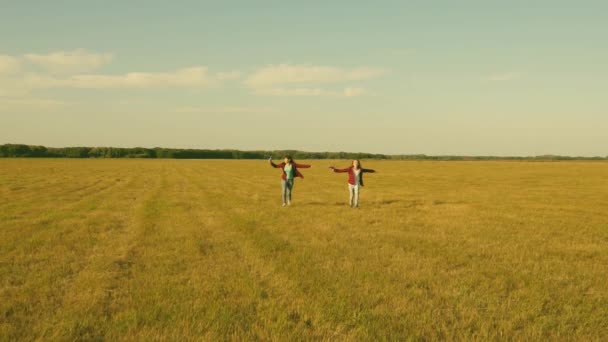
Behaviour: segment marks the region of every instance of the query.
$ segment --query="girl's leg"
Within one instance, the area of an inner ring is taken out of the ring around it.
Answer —
[[[287,197],[287,185],[285,180],[283,180],[281,181],[282,191],[282,205],[285,206]]]
[[[350,184],[348,185],[349,189],[349,204],[352,208],[353,206],[354,189],[354,186]]]
[[[358,208],[359,206],[359,193],[360,187],[359,185],[355,185],[353,191],[354,189],[354,207]]]
[[[287,204],[290,205],[291,203],[291,196],[292,190],[294,183],[294,181],[292,180],[288,180],[286,186]]]

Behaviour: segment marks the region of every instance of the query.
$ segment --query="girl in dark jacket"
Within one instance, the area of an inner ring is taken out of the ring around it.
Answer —
[[[298,168],[310,168],[312,165],[301,164],[295,163],[290,156],[285,156],[283,162],[279,164],[275,164],[272,162],[272,158],[269,159],[270,165],[275,168],[280,168],[282,171],[281,181],[282,189],[282,206],[291,205],[291,195],[294,183],[294,178],[297,177],[304,178],[302,174],[299,172]]]
[[[359,160],[353,160],[352,165],[349,167],[342,169],[337,169],[333,166],[328,167],[337,173],[348,173],[349,177],[348,181],[349,193],[349,202],[351,207],[355,208],[359,208],[359,197],[360,187],[364,186],[363,179],[363,173],[374,173],[376,170],[362,168],[361,164]]]

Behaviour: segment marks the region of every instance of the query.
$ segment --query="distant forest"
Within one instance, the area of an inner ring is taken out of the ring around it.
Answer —
[[[422,154],[402,155],[393,155],[344,152],[311,152],[291,150],[256,151],[196,149],[144,148],[140,147],[130,148],[102,147],[66,147],[58,148],[19,144],[5,144],[0,146],[0,158],[129,158],[185,159],[266,159],[271,156],[275,159],[280,159],[286,155],[290,155],[295,159],[370,159],[415,160],[539,160],[608,160],[608,156],[604,157],[578,157],[551,155],[547,155],[527,157],[465,156],[430,156]]]

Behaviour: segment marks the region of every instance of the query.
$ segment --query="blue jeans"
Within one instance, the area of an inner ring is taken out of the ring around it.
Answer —
[[[294,183],[294,179],[290,179],[286,180],[282,180],[281,182],[282,188],[282,202],[283,204],[292,202],[291,201],[291,194]]]

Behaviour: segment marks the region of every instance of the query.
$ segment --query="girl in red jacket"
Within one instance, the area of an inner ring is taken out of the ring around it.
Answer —
[[[348,181],[349,185],[349,202],[351,207],[355,208],[359,208],[359,190],[363,185],[363,173],[374,173],[376,170],[362,168],[361,164],[359,160],[353,160],[352,164],[350,167],[342,169],[337,169],[333,166],[328,167],[337,173],[348,173],[349,177]]]
[[[279,164],[274,164],[272,161],[272,156],[269,160],[271,166],[275,168],[280,168],[282,171],[281,181],[282,189],[282,206],[291,205],[291,195],[295,177],[303,178],[303,175],[299,172],[298,168],[310,168],[310,165],[302,164],[296,164],[290,156],[285,156],[283,162]]]

